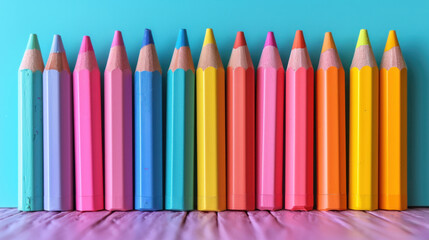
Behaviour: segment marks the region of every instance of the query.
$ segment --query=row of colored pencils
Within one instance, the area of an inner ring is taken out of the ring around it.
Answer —
[[[180,30],[167,76],[166,98],[163,98],[162,74],[151,31],[146,28],[134,77],[129,63],[121,33],[115,32],[104,74],[104,107],[101,100],[100,73],[90,38],[84,36],[72,78],[61,37],[55,34],[48,62],[44,65],[36,35],[32,34],[19,70],[19,128],[18,132],[19,192],[18,209],[25,211],[47,210],[52,211],[77,210],[81,211],[110,210],[200,210],[205,211],[273,209],[310,210],[314,208],[314,198],[318,210],[372,210],[377,209],[402,210],[407,208],[407,103],[407,69],[394,31],[390,31],[379,72],[366,30],[361,30],[350,72],[350,97],[348,194],[347,198],[345,73],[331,33],[326,33],[314,82],[314,72],[302,31],[297,30],[286,71],[283,67],[273,32],[268,33],[256,74],[243,32],[238,32],[225,74],[212,29],[207,29],[197,69],[194,68],[186,30]],[[313,175],[314,148],[316,151],[316,198],[313,193]],[[166,104],[166,140],[163,146],[163,100]],[[104,131],[102,123],[102,107],[104,111]]]

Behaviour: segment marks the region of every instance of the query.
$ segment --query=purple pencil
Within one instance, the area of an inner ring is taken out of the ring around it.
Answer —
[[[72,94],[71,75],[61,37],[55,34],[50,55],[43,74],[43,121],[44,159],[44,209],[50,211],[62,211],[73,210],[74,206],[73,177],[73,147],[72,143],[73,139],[72,130]]]

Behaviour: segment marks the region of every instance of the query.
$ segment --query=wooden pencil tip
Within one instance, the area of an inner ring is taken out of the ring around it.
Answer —
[[[216,46],[216,42],[214,36],[213,30],[211,28],[207,28],[206,31],[206,32],[203,45],[204,46],[208,44],[215,44]]]
[[[277,48],[276,39],[275,41],[274,33],[270,31],[271,32],[268,32],[265,43],[264,47],[268,46],[272,46]]]
[[[51,53],[58,53],[65,52],[61,36],[56,34],[55,33],[53,40],[53,42],[51,48]]]
[[[154,42],[151,30],[149,29],[145,29],[144,34],[142,46],[143,47],[150,44],[154,44]]]
[[[306,48],[306,44],[304,39],[303,32],[302,30],[297,30],[295,36],[294,42],[292,48],[292,49],[301,48]]]
[[[84,36],[82,41],[81,46],[79,53],[87,52],[90,51],[94,51],[93,48],[91,41],[89,36]]]
[[[394,30],[391,30],[389,33],[384,52],[391,50],[390,49],[394,47],[398,47],[399,45],[399,44],[396,33]]]
[[[115,31],[114,36],[111,47],[120,46],[124,46],[124,42],[123,40],[122,33],[119,31]]]
[[[181,29],[179,32],[178,38],[177,39],[175,48],[178,49],[185,46],[189,46],[188,37],[187,38],[187,33],[186,29]]]
[[[40,48],[37,35],[35,34],[30,34],[29,41],[28,39],[27,47],[26,49],[28,50],[35,49],[40,51]]]
[[[360,32],[358,39],[358,41],[356,47],[357,48],[363,45],[370,45],[370,43],[367,30],[365,29],[361,29]]]
[[[322,53],[329,49],[335,49],[336,51],[336,46],[331,32],[327,32],[326,31],[325,36],[322,49]]]
[[[238,33],[237,31],[236,39],[234,45],[233,49],[234,48],[237,48],[242,46],[246,46],[247,44],[245,39],[244,32],[240,31]]]

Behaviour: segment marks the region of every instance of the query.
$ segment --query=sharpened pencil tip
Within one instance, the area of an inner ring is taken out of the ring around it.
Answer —
[[[322,51],[322,53],[329,49],[335,49],[336,51],[336,46],[331,32],[327,32],[326,31],[324,40],[323,45],[321,53]]]
[[[30,35],[27,45],[27,50],[34,49],[39,50],[40,52],[40,48],[37,35],[35,34],[30,34]]]
[[[53,42],[51,48],[51,53],[58,53],[65,52],[61,36],[56,34],[55,34],[53,38]]]
[[[214,36],[213,30],[211,28],[207,28],[206,31],[206,32],[203,45],[204,46],[208,44],[215,44],[216,46],[216,42]]]
[[[303,31],[301,30],[297,30],[295,36],[293,44],[292,49],[301,48],[306,48],[306,44],[304,38]]]
[[[235,41],[234,46],[233,48],[237,48],[242,46],[246,46],[247,44],[245,39],[244,32],[240,31],[238,32],[237,33]]]
[[[82,41],[81,46],[79,53],[87,52],[90,51],[94,51],[93,48],[90,37],[88,36],[84,36]]]
[[[394,47],[398,47],[399,45],[399,44],[396,33],[394,30],[391,30],[389,33],[384,52],[391,50],[390,49]]]
[[[268,46],[272,46],[277,48],[276,40],[275,39],[274,34],[271,30],[270,32],[268,32],[264,46],[264,47]]]
[[[370,43],[367,30],[365,29],[361,29],[360,32],[358,39],[358,41],[356,47],[357,48],[363,45],[370,45]]]
[[[143,47],[150,44],[154,44],[154,42],[151,30],[149,29],[145,29],[144,34],[142,46]]]
[[[178,49],[184,46],[189,46],[188,37],[187,38],[187,33],[186,29],[180,29],[179,34],[177,39],[175,48]]]
[[[122,33],[119,31],[115,31],[114,36],[111,47],[120,46],[124,46],[124,42],[123,40]]]

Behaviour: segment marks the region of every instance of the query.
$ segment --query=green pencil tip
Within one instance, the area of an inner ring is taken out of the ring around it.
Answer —
[[[370,45],[370,43],[367,30],[365,29],[361,29],[360,32],[358,40],[356,47],[357,48],[363,45]]]
[[[40,52],[40,48],[37,36],[36,34],[30,34],[30,35],[27,46],[27,50],[34,49],[39,50]]]

